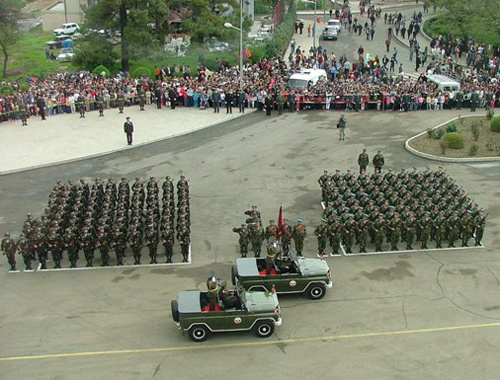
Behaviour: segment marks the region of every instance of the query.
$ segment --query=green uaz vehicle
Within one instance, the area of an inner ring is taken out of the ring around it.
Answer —
[[[264,291],[248,291],[238,284],[236,290],[229,292],[236,306],[225,309],[222,302],[218,302],[218,311],[208,311],[209,298],[207,292],[199,291],[180,291],[177,300],[171,301],[172,317],[178,327],[189,334],[190,339],[196,342],[205,341],[211,333],[234,331],[252,331],[259,337],[265,338],[270,336],[274,333],[275,327],[283,324],[277,295],[273,292]]]
[[[310,299],[317,300],[322,298],[325,294],[327,288],[332,288],[333,284],[329,267],[326,261],[320,259],[299,257],[297,259],[291,260],[286,271],[280,270],[278,267],[274,268],[271,274],[266,274],[266,259],[260,258],[240,258],[236,260],[236,264],[232,268],[232,280],[234,284],[237,280],[246,290],[265,290],[269,291],[274,290],[279,294],[288,293],[299,293],[307,295]]]

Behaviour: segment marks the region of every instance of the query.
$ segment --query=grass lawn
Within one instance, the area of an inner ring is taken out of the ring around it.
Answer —
[[[43,32],[41,25],[28,32],[22,33],[17,43],[10,48],[9,57],[9,62],[7,68],[8,75],[7,80],[11,81],[16,80],[22,80],[28,75],[44,77],[51,73],[56,72],[61,70],[66,71],[75,71],[77,68],[68,63],[59,63],[55,61],[46,60],[44,50],[45,42],[53,40],[53,32]],[[57,55],[58,50],[56,49],[53,54]],[[0,53],[2,61],[3,61],[3,54]],[[0,77],[3,80],[1,72]]]
[[[492,132],[490,129],[490,121],[483,117],[468,117],[452,122],[458,126],[458,131],[465,137],[465,147],[462,149],[446,149],[445,155],[442,154],[440,143],[441,139],[433,139],[424,134],[412,140],[409,144],[411,147],[421,152],[441,157],[457,158],[480,157],[495,157],[500,156],[500,132]],[[474,123],[480,127],[480,134],[478,140],[475,142],[471,127]],[[477,152],[474,156],[470,154],[472,145],[477,145]],[[446,125],[440,128],[446,129]]]
[[[7,80],[11,81],[18,80],[22,82],[28,76],[45,77],[53,72],[63,71],[74,72],[79,68],[69,63],[60,63],[56,61],[46,60],[44,50],[46,42],[53,40],[53,32],[43,32],[41,25],[30,31],[22,34],[16,44],[10,48],[9,55],[9,61],[7,69]],[[230,65],[234,65],[238,64],[238,48],[220,52],[208,52],[201,44],[192,44],[185,57],[170,57],[165,52],[165,58],[161,59],[161,55],[155,54],[155,59],[130,60],[130,74],[140,67],[145,67],[149,69],[151,76],[153,76],[155,64],[160,67],[178,65],[188,65],[191,69],[192,75],[196,72],[198,61],[202,57],[209,68],[213,69],[217,60],[221,61],[224,60],[228,61]],[[120,71],[120,60],[117,60],[114,67],[109,68],[113,75]],[[120,48],[118,44],[115,48],[119,54]],[[59,50],[56,49],[53,51],[56,56]],[[4,58],[0,53],[0,61]],[[3,78],[0,72],[0,80]]]
[[[424,24],[424,29],[425,33],[432,37],[445,36],[448,34],[456,38],[464,38],[470,36],[474,37],[478,43],[494,44],[498,44],[499,37],[494,28],[484,22],[479,16],[472,14],[467,17],[460,23],[450,14],[442,14],[428,20]]]

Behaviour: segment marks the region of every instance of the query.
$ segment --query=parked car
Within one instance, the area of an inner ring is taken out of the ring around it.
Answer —
[[[68,62],[72,60],[75,54],[74,53],[74,49],[72,48],[62,48],[59,53],[56,59],[60,62]]]
[[[80,30],[79,25],[76,23],[64,23],[66,24],[62,24],[62,27],[54,30],[54,34],[57,36],[62,35],[71,35]]]
[[[332,288],[333,282],[331,278],[331,273],[328,264],[322,259],[298,257],[296,260],[292,258],[289,271],[283,272],[277,268],[268,275],[266,272],[266,259],[262,258],[240,258],[236,260],[236,264],[232,268],[232,279],[233,283],[240,283],[246,290],[259,290],[268,291],[275,290],[278,294],[287,293],[298,293],[307,295],[310,299],[317,300],[322,298],[325,294],[327,288]]]
[[[188,333],[191,340],[195,342],[205,341],[211,333],[234,331],[253,331],[258,337],[265,338],[270,336],[274,333],[275,327],[283,324],[277,295],[273,292],[264,291],[247,291],[238,283],[236,289],[230,293],[239,300],[238,305],[229,309],[221,309],[217,311],[207,311],[209,301],[207,292],[194,290],[180,292],[176,300],[171,301],[172,318],[179,328]]]

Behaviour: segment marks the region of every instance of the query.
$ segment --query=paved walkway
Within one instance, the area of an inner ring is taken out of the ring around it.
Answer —
[[[242,116],[234,108],[232,114],[226,114],[225,109],[216,115],[212,109],[178,108],[174,110],[167,108],[158,109],[152,105],[146,107],[146,111],[140,112],[138,106],[127,107],[122,115],[115,109],[105,110],[105,117],[99,117],[97,111],[88,112],[85,119],[80,119],[78,114],[71,114],[49,117],[47,121],[43,121],[38,117],[29,119],[29,127],[22,127],[20,122],[0,123],[0,174],[5,174],[40,167],[92,157],[114,152],[185,134]],[[123,125],[126,116],[130,116],[134,124],[134,142],[133,146],[127,146]],[[248,108],[247,113],[254,112]]]
[[[211,109],[202,110],[191,108],[178,108],[174,111],[167,108],[157,109],[153,106],[147,106],[145,112],[139,112],[139,107],[135,106],[126,109],[124,114],[119,114],[117,109],[105,110],[105,118],[98,118],[98,112],[89,112],[84,120],[75,114],[50,117],[47,121],[42,121],[38,118],[30,118],[28,127],[21,127],[21,123],[0,123],[0,175],[25,170],[102,155],[185,134],[239,117],[238,111],[228,116],[223,110],[220,114],[214,114]],[[133,147],[127,146],[123,126],[125,116],[131,116],[135,127]],[[386,8],[403,8],[415,3],[406,1],[401,4],[394,0],[383,1],[375,0],[374,5]],[[303,35],[293,34],[297,45],[308,51],[312,43],[312,37],[307,37],[306,30]],[[356,3],[353,7],[353,13],[360,13]],[[313,12],[305,11],[299,15],[311,16]],[[318,39],[323,25],[319,24],[317,32]],[[357,44],[349,47],[355,55]],[[383,35],[383,27],[376,35]],[[253,24],[258,27],[260,18]],[[317,15],[323,15],[322,9]],[[290,54],[288,50],[284,59]],[[363,42],[362,35],[359,42]],[[247,110],[248,114],[254,110]]]

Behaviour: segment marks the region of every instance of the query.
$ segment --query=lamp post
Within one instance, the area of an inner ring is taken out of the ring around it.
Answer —
[[[240,33],[240,37],[239,58],[239,63],[240,79],[239,84],[240,90],[240,94],[243,90],[243,1],[245,0],[241,0],[240,5],[240,27],[238,28],[234,26],[230,23],[228,22],[224,23],[224,27],[226,28],[238,30]]]
[[[312,33],[313,39],[313,48],[316,48],[316,26],[317,8],[317,1],[315,0],[314,1],[308,0],[301,0],[303,1],[301,2],[314,4],[314,14],[313,31],[313,35]]]

